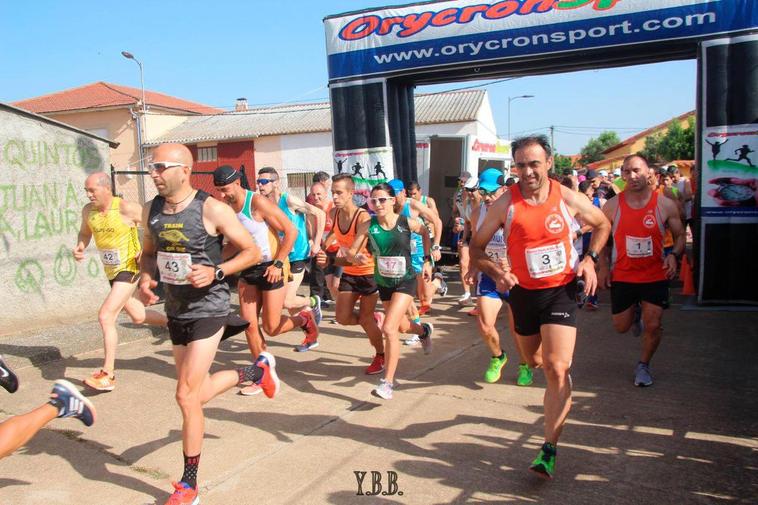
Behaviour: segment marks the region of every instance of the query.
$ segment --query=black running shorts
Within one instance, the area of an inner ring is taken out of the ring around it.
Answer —
[[[643,301],[652,304],[665,308],[668,308],[669,288],[669,282],[666,280],[647,283],[611,282],[611,302],[612,314],[618,314]]]
[[[380,301],[385,302],[391,300],[393,294],[396,292],[407,294],[413,297],[416,295],[417,287],[417,283],[415,278],[406,280],[394,287],[388,287],[378,286]]]
[[[553,288],[539,289],[525,289],[518,285],[514,286],[510,291],[509,302],[514,317],[515,329],[518,334],[526,336],[539,334],[541,326],[545,324],[555,324],[576,327],[576,278],[565,285]]]
[[[247,268],[239,274],[239,278],[248,284],[254,286],[263,291],[269,291],[281,288],[284,286],[284,279],[286,272],[282,272],[282,276],[279,281],[272,283],[268,281],[264,275],[267,269],[274,262],[266,262]]]
[[[111,288],[115,282],[123,282],[133,284],[138,280],[139,276],[139,272],[122,271],[118,272],[114,278],[109,280]]]
[[[371,295],[377,292],[378,288],[377,284],[373,275],[356,276],[343,273],[338,289],[339,292],[351,292],[366,296]]]
[[[225,328],[221,338],[222,341],[243,331],[249,326],[249,322],[240,318],[240,317],[230,313],[226,316],[200,318],[198,319],[184,319],[168,318],[168,328],[171,340],[173,345],[186,345],[194,341],[206,339],[211,337],[217,333],[221,328]]]

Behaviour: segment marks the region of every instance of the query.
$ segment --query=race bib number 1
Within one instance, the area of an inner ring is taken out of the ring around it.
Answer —
[[[157,256],[158,266],[162,282],[175,285],[186,285],[191,283],[186,278],[191,271],[191,254],[187,253],[173,253],[158,251]]]
[[[653,254],[653,245],[651,237],[635,237],[626,235],[625,240],[626,238],[626,252],[628,257],[633,258],[640,258],[651,257]]]
[[[535,279],[547,277],[557,274],[565,270],[567,263],[564,246],[560,243],[556,244],[530,249],[526,249],[526,261],[530,276]]]
[[[121,264],[120,258],[120,254],[118,249],[110,249],[106,250],[99,250],[99,251],[103,265],[110,266],[117,266]]]
[[[395,257],[379,256],[377,264],[379,273],[382,277],[394,279],[402,278],[406,275],[407,271],[406,258],[402,256]]]

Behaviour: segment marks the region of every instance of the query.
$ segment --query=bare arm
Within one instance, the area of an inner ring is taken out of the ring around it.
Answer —
[[[208,223],[215,232],[224,236],[239,252],[236,256],[215,266],[197,265],[192,265],[193,271],[188,278],[195,287],[202,287],[213,282],[213,272],[216,266],[222,270],[226,276],[240,271],[261,261],[261,250],[256,246],[250,234],[237,218],[232,208],[213,198],[209,198],[204,202],[203,220]],[[203,273],[210,274],[207,284],[204,282],[206,277]],[[194,273],[198,274],[192,277]]]
[[[592,226],[592,236],[587,253],[600,251],[606,243],[610,234],[611,227],[610,223],[601,210],[594,206],[590,200],[579,194],[567,188],[561,186],[562,197],[573,214],[577,216],[586,224]],[[588,253],[577,267],[577,277],[584,277],[586,294],[591,295],[595,293],[597,286],[597,275],[595,269],[595,263]]]
[[[472,236],[469,249],[471,257],[471,264],[495,281],[499,291],[505,292],[518,283],[517,277],[511,273],[509,265],[505,263],[497,264],[488,257],[485,250],[487,244],[495,233],[503,226],[506,215],[511,202],[511,193],[505,193],[492,204],[488,211],[482,224]],[[507,244],[507,235],[504,238]]]
[[[143,211],[142,206],[134,202],[128,202],[124,200],[121,200],[120,205],[120,212],[122,217],[124,221],[135,226],[139,226],[142,222],[142,213]]]
[[[439,212],[435,201],[432,197],[427,197],[427,204],[429,208],[439,216]]]
[[[672,251],[664,260],[664,267],[667,271],[667,275],[671,280],[676,276],[677,266],[677,258],[683,254],[686,246],[686,237],[685,230],[677,209],[673,202],[663,199],[659,199],[659,206],[674,239],[674,245]]]
[[[362,225],[366,224],[366,230],[368,230],[368,224],[371,220],[370,215],[366,212],[359,211],[359,215],[356,224],[356,232],[360,229]],[[353,264],[351,261],[354,255],[347,254],[349,256],[339,256],[334,259],[334,264],[338,266],[348,266]],[[360,251],[364,246],[368,239],[367,232],[366,235],[362,240],[357,235],[352,246],[357,246],[357,251]],[[338,227],[338,217],[335,213],[334,222],[334,227]]]
[[[430,242],[429,232],[427,228],[420,220],[411,218],[412,219],[408,219],[409,229],[413,232],[421,235],[423,241],[424,259],[422,269],[422,276],[427,281],[431,281],[432,275],[431,262],[426,259],[430,256],[431,240]]]
[[[408,199],[411,203],[411,209],[416,211],[418,215],[428,222],[432,223],[434,231],[434,245],[439,245],[442,232],[442,224],[441,220],[435,211],[433,211],[428,207],[413,199]]]
[[[265,197],[258,194],[253,195],[253,205],[257,213],[262,216],[267,225],[275,231],[284,235],[280,240],[280,246],[274,259],[284,261],[288,256],[292,249],[297,238],[297,230],[293,223],[289,220],[281,209],[275,204]]]
[[[607,240],[599,252],[599,257],[598,286],[601,288],[610,288],[610,256],[611,248]],[[607,204],[603,206],[601,210],[606,219],[612,224],[619,204],[620,196],[611,200],[609,200]]]
[[[362,258],[356,258],[356,256],[360,250],[362,245],[368,238],[368,232],[370,224],[370,218],[356,224],[356,235],[353,244],[349,250],[347,256],[348,261],[353,264],[360,264],[364,262],[358,260]]]
[[[84,258],[84,251],[91,241],[92,233],[88,223],[88,217],[91,205],[91,203],[87,203],[82,209],[80,227],[77,239],[77,243],[72,252],[76,261],[82,261]]]
[[[311,255],[317,254],[320,249],[321,243],[326,221],[326,213],[317,207],[307,203],[299,198],[288,193],[287,198],[288,205],[293,211],[316,217],[316,226],[314,234],[312,238]]]
[[[146,227],[143,234],[143,240],[140,263],[139,297],[145,305],[150,305],[157,302],[159,298],[154,293],[152,289],[158,286],[153,277],[157,266],[156,250],[151,231]],[[148,223],[149,215],[149,211],[152,205],[152,201],[145,203],[142,213],[142,223]]]

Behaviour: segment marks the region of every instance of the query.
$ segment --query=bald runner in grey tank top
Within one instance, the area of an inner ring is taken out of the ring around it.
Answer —
[[[213,236],[208,234],[203,223],[203,204],[210,195],[199,189],[194,198],[186,208],[175,214],[164,214],[162,211],[165,201],[164,197],[156,196],[150,208],[148,226],[156,247],[159,272],[164,283],[166,296],[165,311],[169,318],[186,320],[225,316],[230,313],[230,289],[226,281],[215,281],[210,285],[203,288],[195,288],[184,278],[188,272],[188,264],[196,264],[214,266],[221,263],[222,235]]]

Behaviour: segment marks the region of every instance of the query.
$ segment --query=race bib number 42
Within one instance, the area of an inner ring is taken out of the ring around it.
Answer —
[[[626,235],[625,240],[626,238],[626,252],[628,257],[633,258],[640,258],[651,257],[653,254],[653,243],[651,237],[635,237]]]
[[[99,250],[99,251],[103,265],[110,266],[117,266],[121,264],[120,258],[120,254],[118,249],[110,249],[106,250]]]
[[[379,256],[377,265],[379,273],[382,277],[394,279],[402,278],[406,275],[407,271],[406,258],[402,256],[395,257]]]
[[[158,269],[160,273],[161,281],[168,284],[179,285],[186,285],[191,283],[186,278],[191,271],[191,254],[187,253],[172,253],[160,251],[157,254]]]
[[[560,243],[552,245],[529,249],[526,249],[526,261],[530,276],[535,279],[547,277],[557,274],[565,270],[567,262],[564,246]]]

